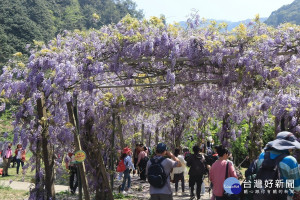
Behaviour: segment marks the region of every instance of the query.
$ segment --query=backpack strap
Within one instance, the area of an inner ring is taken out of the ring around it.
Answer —
[[[277,166],[286,156],[289,156],[286,154],[282,154],[276,157],[276,162]]]
[[[158,159],[153,158],[150,160],[151,164],[155,164],[154,163],[158,164],[162,162],[162,161],[166,159],[165,157],[161,157],[161,159],[160,157],[156,163],[156,160]]]
[[[280,170],[279,163],[287,156],[289,155],[283,153],[283,154],[278,155],[274,160],[275,160],[275,164],[278,168],[280,172]],[[265,151],[264,160],[269,159],[271,159],[270,155],[270,151],[267,151],[266,153]]]
[[[282,154],[278,155],[275,159],[276,165],[278,165],[282,160],[284,158],[289,155],[286,154]],[[271,159],[270,155],[270,151],[266,151],[268,152],[265,152],[264,159]]]
[[[226,174],[225,172],[226,176],[225,174],[225,181],[228,177],[228,169],[229,163],[230,162],[226,161]]]

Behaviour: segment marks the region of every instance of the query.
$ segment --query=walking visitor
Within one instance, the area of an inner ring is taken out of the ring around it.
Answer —
[[[149,160],[147,151],[147,147],[143,146],[140,146],[140,152],[138,156],[138,160],[136,164],[136,166],[138,166],[140,174],[140,180],[146,181],[146,167],[148,160]]]
[[[133,176],[137,173],[139,176],[139,172],[137,168],[138,168],[136,164],[137,164],[139,152],[140,152],[140,144],[137,143],[133,152],[133,158],[134,168],[137,170],[133,170]]]
[[[132,153],[131,149],[127,147],[126,146],[123,150],[121,158],[124,159],[124,163],[126,168],[124,172],[123,173],[123,180],[120,192],[123,194],[131,193],[130,187],[131,189],[131,178],[130,174],[131,170],[135,170],[134,165],[132,162],[132,156],[131,158]],[[125,191],[125,187],[127,181],[127,192]]]
[[[195,184],[197,184],[196,195],[198,200],[199,198],[200,200],[201,186],[203,181],[203,177],[205,173],[207,173],[209,166],[207,166],[204,156],[201,153],[201,148],[197,145],[196,144],[193,148],[193,151],[194,153],[186,158],[188,168],[189,167],[190,167],[189,174],[189,184],[191,200],[195,198],[194,191]]]
[[[17,167],[16,171],[18,175],[19,173],[20,164],[22,167],[23,168],[26,157],[26,150],[22,148],[22,144],[18,144],[16,149],[15,152],[16,159],[17,165]]]
[[[227,148],[224,148],[221,144],[218,148],[217,146],[217,151],[219,158],[211,167],[211,168],[209,172],[209,178],[212,183],[213,187],[213,196],[214,194],[216,200],[226,200],[223,197],[224,190],[223,185],[225,180],[226,174],[226,170],[228,167],[228,177],[233,177],[238,178],[236,173],[232,162],[227,160],[230,154]]]
[[[267,200],[275,199],[280,199],[284,200],[289,199],[300,199],[300,176],[297,159],[290,154],[296,149],[300,149],[300,144],[297,140],[293,133],[286,131],[282,132],[278,133],[275,140],[268,142],[264,150],[260,155],[257,161],[256,167],[257,171],[256,175],[256,179],[260,179],[263,181],[275,178],[283,180],[285,189],[288,189],[288,194],[282,193],[284,194],[255,194],[253,198],[263,198]],[[269,170],[272,164],[275,169],[277,164],[279,168],[278,167],[280,177],[269,177],[278,175],[278,173],[273,175]],[[294,186],[291,188],[288,187],[288,181],[292,181]]]
[[[185,182],[184,177],[186,169],[186,161],[185,161],[183,156],[179,154],[181,153],[179,148],[176,148],[174,152],[174,156],[178,158],[180,160],[181,166],[182,167],[177,167],[173,168],[172,175],[170,176],[174,178],[173,179],[175,184],[175,194],[177,197],[178,193],[178,189],[179,181],[181,181],[181,184],[182,194],[180,195],[184,196],[185,188]]]
[[[8,170],[10,163],[10,162],[12,158],[12,153],[11,146],[12,148],[12,143],[9,143],[6,149],[3,150],[3,170],[2,177],[6,176],[10,176],[8,174]]]
[[[181,167],[181,163],[179,159],[172,154],[171,152],[167,151],[167,146],[163,143],[159,143],[156,147],[156,154],[153,158],[148,161],[146,169],[146,173],[150,184],[150,192],[151,200],[173,200],[172,192],[170,182],[170,171],[176,167]],[[167,158],[164,156],[167,156],[171,158]]]
[[[66,169],[69,170],[70,177],[69,178],[69,184],[72,195],[73,193],[74,195],[78,186],[78,172],[76,163],[75,158],[75,157],[74,153],[70,153],[70,151],[67,155],[66,160]]]

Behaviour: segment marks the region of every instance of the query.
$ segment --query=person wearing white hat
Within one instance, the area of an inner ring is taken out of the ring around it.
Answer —
[[[290,155],[290,152],[295,149],[300,149],[300,144],[292,132],[285,131],[278,133],[275,140],[268,142],[264,150],[260,155],[257,162],[257,170],[262,166],[265,159],[277,160],[277,158],[282,157],[278,164],[280,173],[280,178],[285,182],[293,179],[293,188],[290,188],[288,195],[285,199],[289,199],[294,195],[299,195],[300,189],[300,175],[298,165],[296,158]],[[270,158],[266,158],[267,155]]]

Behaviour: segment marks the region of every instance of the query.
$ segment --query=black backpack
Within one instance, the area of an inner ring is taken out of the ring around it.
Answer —
[[[161,162],[167,158],[163,157],[159,159],[152,158],[151,161],[150,159],[151,164],[148,169],[148,175],[147,173],[148,178],[148,182],[149,182],[151,186],[158,188],[162,188],[166,183],[167,179],[167,176],[165,172],[164,168],[161,164]]]
[[[207,164],[208,165],[212,166],[213,163],[218,160],[218,157],[217,156],[209,155],[205,155],[205,160]]]
[[[254,193],[256,194],[253,195],[253,199],[258,200],[272,200],[276,199],[285,200],[287,199],[287,194],[279,192],[279,190],[283,191],[286,189],[282,188],[278,188],[275,186],[276,180],[280,180],[280,173],[279,164],[282,160],[284,158],[289,155],[283,154],[282,154],[273,159],[270,158],[270,153],[271,152],[267,151],[264,156],[264,160],[257,172],[255,179],[258,180],[262,180],[262,186],[263,186],[260,190],[259,194]],[[272,186],[265,188],[265,180],[272,180],[273,182]],[[275,191],[277,192],[273,194],[274,190]]]
[[[147,162],[149,161],[149,157],[147,156],[146,156],[142,159],[141,160],[139,164],[139,167],[146,168]]]
[[[211,156],[213,155],[213,151],[211,147],[209,145],[206,150],[206,155]]]
[[[190,176],[202,176],[207,173],[206,162],[202,155],[201,154],[201,158],[198,158],[197,155],[193,154],[187,160],[187,166],[191,167],[190,168],[189,173]]]

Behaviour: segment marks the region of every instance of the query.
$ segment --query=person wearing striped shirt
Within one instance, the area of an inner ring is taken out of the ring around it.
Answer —
[[[276,157],[283,154],[287,154],[287,156],[282,159],[279,163],[279,167],[281,178],[281,180],[282,178],[284,183],[288,180],[293,180],[294,185],[293,186],[294,188],[289,190],[289,198],[294,195],[299,195],[300,193],[300,174],[298,166],[298,163],[295,157],[291,156],[290,154],[293,150],[294,149],[300,149],[300,143],[298,142],[296,137],[292,133],[285,131],[278,133],[276,139],[270,142],[268,142],[264,150],[260,155],[257,162],[257,169],[259,169],[262,164],[264,160],[265,154],[265,152],[270,151],[270,158],[273,159],[278,158]]]

